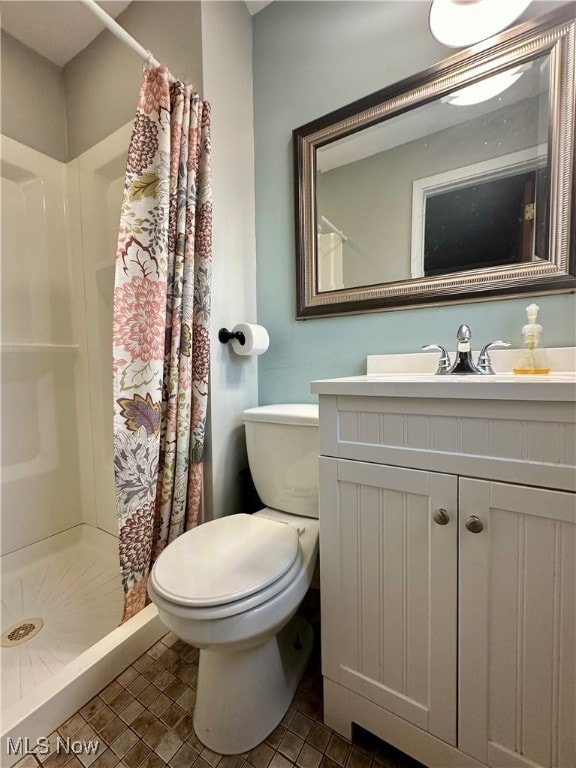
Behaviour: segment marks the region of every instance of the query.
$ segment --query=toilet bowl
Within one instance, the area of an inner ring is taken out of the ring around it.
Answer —
[[[313,638],[311,626],[296,612],[311,582],[317,560],[319,531],[317,495],[318,417],[317,405],[290,405],[257,407],[244,412],[249,463],[260,498],[268,505],[251,516],[242,513],[219,518],[183,534],[166,548],[153,565],[147,588],[164,624],[178,637],[200,649],[194,725],[197,736],[210,750],[222,754],[238,754],[252,749],[274,730],[286,712],[311,653]]]

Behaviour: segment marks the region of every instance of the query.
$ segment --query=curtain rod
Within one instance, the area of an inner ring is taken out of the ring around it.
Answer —
[[[339,236],[345,243],[348,239],[348,238],[343,231],[339,229],[328,219],[323,215],[321,215],[321,222],[320,226],[323,224],[327,226],[330,230]]]
[[[162,65],[153,57],[150,51],[146,49],[139,43],[119,24],[110,16],[93,0],[79,0],[82,4],[94,14],[118,39],[124,43],[134,51],[152,67],[156,68]],[[175,78],[169,73],[169,78],[170,82],[175,82]]]

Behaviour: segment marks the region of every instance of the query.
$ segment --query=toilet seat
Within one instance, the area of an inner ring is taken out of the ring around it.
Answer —
[[[186,532],[173,542],[158,558],[150,574],[150,587],[157,596],[181,609],[189,610],[198,618],[221,618],[239,613],[263,603],[278,594],[293,580],[301,568],[302,556],[297,528],[286,523],[260,516],[238,514],[217,519]]]

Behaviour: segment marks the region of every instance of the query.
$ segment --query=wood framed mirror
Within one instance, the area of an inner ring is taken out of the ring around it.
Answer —
[[[295,178],[297,270],[297,319],[496,298],[524,294],[568,291],[576,289],[574,257],[574,187],[575,21],[573,7],[564,6],[551,14],[528,22],[458,54],[422,72],[293,130]]]

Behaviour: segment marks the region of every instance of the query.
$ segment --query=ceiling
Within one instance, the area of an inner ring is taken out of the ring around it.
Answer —
[[[256,14],[263,8],[269,4],[273,0],[245,0],[245,4],[252,15]]]
[[[2,0],[2,29],[25,45],[61,67],[91,43],[104,29],[102,23],[84,6],[79,2],[39,0]],[[112,18],[117,16],[130,5],[130,0],[111,0],[98,3]]]
[[[99,20],[81,3],[68,0],[2,0],[2,29],[26,46],[61,67],[69,61],[93,41],[105,28]],[[130,0],[99,0],[98,4],[111,16],[115,18],[130,5]],[[246,0],[246,5],[251,14],[255,14],[271,0]]]

